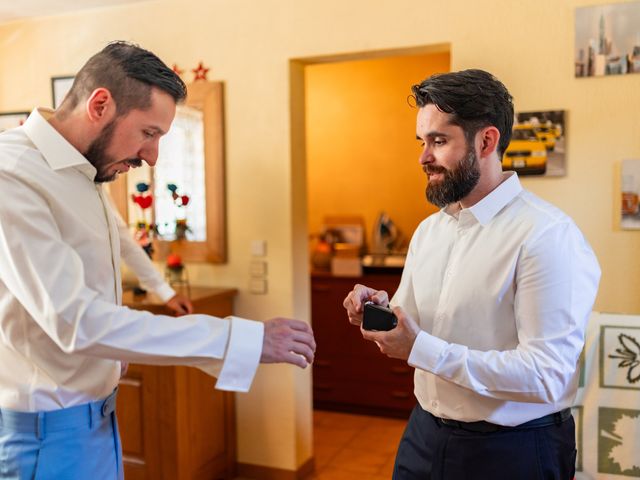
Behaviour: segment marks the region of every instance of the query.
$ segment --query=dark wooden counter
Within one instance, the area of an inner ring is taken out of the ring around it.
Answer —
[[[374,343],[363,340],[360,329],[350,324],[342,304],[345,297],[357,283],[388,292],[392,296],[400,281],[400,273],[382,274],[378,273],[366,274],[360,277],[335,277],[325,273],[314,273],[311,278],[312,292],[312,324],[317,344],[316,356],[313,367],[314,408],[400,417],[407,418],[416,401],[413,392],[413,369],[406,362],[389,358],[382,354]]]
[[[188,367],[162,367],[143,365],[130,365],[127,375],[121,379],[117,405],[119,424],[122,439],[125,476],[126,480],[206,480],[235,477],[235,417],[233,393],[214,390],[215,380],[197,369]],[[232,314],[236,289],[191,287],[191,298],[195,312],[224,317]],[[135,296],[130,292],[125,292],[122,303],[131,308],[145,310],[158,314],[172,314],[154,295]]]

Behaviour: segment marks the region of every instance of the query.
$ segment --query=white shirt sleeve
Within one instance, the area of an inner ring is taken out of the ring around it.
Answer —
[[[205,315],[188,315],[175,318],[122,307],[102,298],[99,293],[87,287],[84,280],[85,266],[76,251],[62,239],[61,233],[45,199],[27,184],[10,174],[0,171],[0,187],[4,198],[10,198],[11,202],[0,202],[0,269],[2,281],[41,330],[64,352],[109,359],[155,365],[189,365],[220,372],[223,388],[246,390],[250,385],[256,370],[262,347],[263,323],[239,319],[227,320]]]
[[[567,385],[573,379],[578,359],[584,344],[584,333],[600,279],[600,269],[594,254],[574,224],[563,222],[552,226],[523,246],[515,272],[516,292],[514,306],[518,343],[515,349],[503,351],[478,351],[459,344],[449,343],[422,331],[416,339],[408,361],[411,366],[431,372],[443,379],[472,390],[481,395],[501,400],[541,403],[554,403],[569,389]]]

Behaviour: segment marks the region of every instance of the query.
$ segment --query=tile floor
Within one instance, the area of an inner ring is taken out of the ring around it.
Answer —
[[[326,411],[314,410],[314,442],[315,472],[304,480],[391,480],[396,450],[407,420]],[[255,480],[242,477],[235,480]]]
[[[316,465],[315,474],[305,480],[352,480],[356,479],[381,480],[391,480],[396,450],[407,420],[405,420],[314,410],[314,452]]]

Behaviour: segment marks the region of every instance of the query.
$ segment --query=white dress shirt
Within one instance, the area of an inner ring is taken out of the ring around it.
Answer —
[[[33,112],[23,126],[0,134],[0,366],[0,407],[25,411],[43,411],[72,406],[107,397],[119,383],[120,361],[159,365],[191,365],[218,376],[217,388],[244,391],[250,387],[261,354],[263,323],[234,318],[225,320],[203,315],[189,315],[177,318],[157,315],[120,306],[121,298],[119,233],[114,218],[105,202],[101,186],[94,183],[96,169],[44,119],[51,113],[41,109]]]
[[[522,188],[516,174],[511,171],[497,188],[471,208],[462,209],[455,203],[422,221],[412,238],[401,282],[391,304],[403,307],[419,324],[421,328],[407,362],[415,368],[415,394],[422,408],[439,417],[469,422],[483,420],[502,425],[513,426],[570,407],[577,391],[578,374],[577,363],[584,344],[585,328],[595,299],[601,271],[594,253],[575,224],[566,214]]]

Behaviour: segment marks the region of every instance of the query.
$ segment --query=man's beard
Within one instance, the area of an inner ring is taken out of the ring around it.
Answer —
[[[480,176],[480,172],[478,166],[477,156],[473,150],[469,148],[465,156],[463,157],[458,166],[453,169],[449,170],[439,166],[430,166],[428,165],[423,168],[427,174],[436,173],[444,174],[440,182],[429,182],[426,189],[426,196],[429,201],[438,207],[443,208],[452,203],[457,202],[468,196],[478,183]]]
[[[93,182],[97,183],[112,182],[117,176],[117,172],[110,174],[106,174],[106,168],[110,165],[114,164],[116,160],[107,155],[106,151],[111,143],[115,129],[116,124],[116,120],[113,120],[104,127],[97,138],[93,141],[84,155],[87,160],[95,167],[97,172]],[[129,164],[135,167],[141,166],[142,162],[139,158],[128,159]]]

